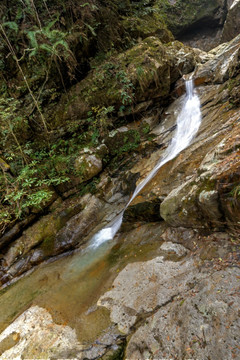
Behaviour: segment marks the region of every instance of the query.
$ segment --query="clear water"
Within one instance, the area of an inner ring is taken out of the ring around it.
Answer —
[[[123,216],[124,212],[133,200],[149,181],[155,176],[158,171],[164,164],[173,159],[183,150],[188,147],[198,130],[201,123],[201,118],[200,101],[194,89],[194,84],[193,80],[187,80],[185,83],[186,89],[186,93],[183,106],[177,119],[177,126],[176,131],[163,157],[159,161],[152,171],[148,175],[136,188],[131,198],[121,213],[110,223],[108,227],[102,229],[94,235],[90,242],[89,248],[96,248],[107,241],[112,240],[118,231],[122,223]]]
[[[138,186],[125,208],[108,226],[95,234],[91,241],[91,246],[94,250],[88,249],[50,263],[41,265],[33,272],[29,274],[7,288],[0,291],[0,305],[1,309],[0,332],[4,330],[17,316],[32,305],[37,305],[45,308],[52,314],[55,324],[67,324],[76,330],[79,341],[92,343],[102,332],[107,330],[110,323],[109,316],[105,308],[99,308],[89,312],[95,305],[101,294],[108,290],[119,271],[131,261],[146,261],[156,255],[159,248],[159,236],[161,223],[150,226],[146,225],[136,229],[121,237],[113,239],[121,225],[123,214],[126,208],[147,183],[166,162],[173,158],[188,145],[196,133],[201,120],[199,100],[193,90],[193,86],[190,82],[186,84],[187,92],[181,112],[177,120],[178,126],[173,139],[165,153],[156,166]],[[143,239],[151,239],[151,241],[143,241]]]

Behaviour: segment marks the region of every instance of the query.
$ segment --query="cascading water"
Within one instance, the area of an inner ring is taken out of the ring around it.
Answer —
[[[177,129],[164,155],[145,179],[138,185],[129,201],[121,213],[110,223],[108,227],[104,228],[94,235],[90,242],[89,248],[96,248],[105,242],[113,239],[121,225],[124,212],[131,202],[144,187],[156,174],[163,165],[174,158],[184,149],[189,145],[197,132],[201,122],[200,101],[194,89],[194,85],[193,80],[188,80],[185,82],[186,90],[186,95],[182,109],[177,119]]]

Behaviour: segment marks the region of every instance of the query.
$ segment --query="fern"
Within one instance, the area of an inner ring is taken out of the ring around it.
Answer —
[[[69,47],[66,41],[62,40],[57,41],[54,45],[54,49],[56,49],[59,45],[63,47],[63,49],[64,47],[66,51],[69,51]]]
[[[96,33],[92,26],[88,25],[90,24],[85,24],[87,27],[87,29],[88,27],[91,32],[93,36],[96,36]]]
[[[41,50],[45,51],[50,54],[52,54],[61,57],[66,54],[70,53],[69,47],[67,43],[64,39],[65,38],[67,34],[55,29],[51,30],[51,29],[54,25],[58,19],[56,19],[52,21],[45,27],[40,30],[29,31],[28,30],[27,35],[30,41],[31,47],[33,48],[29,55],[30,57],[35,56],[36,56],[38,51]],[[64,48],[64,54],[58,53],[58,48],[60,49]],[[42,43],[40,45],[38,41],[38,36],[39,36]]]
[[[89,3],[83,3],[85,4],[80,4],[80,8],[81,6],[82,8],[87,6],[91,6],[90,5]]]
[[[52,46],[51,46],[47,44],[42,44],[39,46],[39,50],[40,49],[44,50],[51,54],[55,53],[54,52]]]
[[[38,31],[29,31],[28,30],[27,35],[30,41],[31,47],[36,48],[34,49],[38,48],[38,43],[36,37],[36,35]]]
[[[12,22],[6,22],[2,24],[4,27],[8,27],[10,29],[16,31],[14,32],[18,32],[18,26],[16,22],[10,21]]]
[[[48,33],[50,30],[55,24],[59,19],[59,16],[57,16],[57,18],[51,21],[45,28],[46,33]]]

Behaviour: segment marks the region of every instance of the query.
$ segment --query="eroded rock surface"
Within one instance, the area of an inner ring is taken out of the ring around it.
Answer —
[[[239,269],[236,274],[235,269],[229,269],[210,274],[201,275],[205,279],[195,278],[189,285],[191,289],[185,292],[181,292],[181,285],[179,285],[180,294],[173,299],[167,304],[146,319],[130,339],[126,352],[126,358],[132,360],[164,358],[189,359],[189,357],[203,360],[207,358],[214,359],[226,359],[239,356],[238,337],[240,326],[239,316],[238,312],[239,304],[237,279],[239,275]]]
[[[180,290],[177,284],[182,283],[182,291],[187,291],[187,284],[194,275],[192,271],[189,278],[189,269],[193,266],[192,262],[187,262],[182,265],[176,262],[165,262],[161,256],[147,262],[130,264],[122,271],[113,283],[113,289],[108,292],[99,300],[98,305],[107,307],[111,312],[111,319],[113,323],[117,323],[120,331],[126,334],[130,333],[131,329],[138,320],[140,315],[149,314],[170,301],[179,294]],[[142,301],[144,297],[144,302]]]

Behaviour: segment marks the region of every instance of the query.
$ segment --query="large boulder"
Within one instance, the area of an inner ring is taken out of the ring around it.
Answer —
[[[61,100],[53,122],[53,126],[70,120],[79,121],[84,118],[87,118],[89,112],[93,109],[111,109],[115,112],[129,107],[133,113],[136,106],[143,102],[153,99],[158,99],[163,100],[168,96],[171,84],[183,75],[193,70],[197,61],[197,57],[194,51],[190,48],[177,41],[165,45],[156,37],[152,36],[145,39],[135,46],[97,67],[83,80],[73,87],[67,97],[64,95]]]
[[[55,158],[55,164],[58,171],[60,172],[63,170],[67,173],[69,180],[57,186],[58,193],[62,193],[65,198],[77,192],[79,189],[80,184],[85,183],[92,179],[96,176],[102,171],[103,167],[103,160],[107,154],[108,150],[105,144],[102,144],[97,147],[86,147],[81,150],[77,153],[68,156],[67,161],[64,158],[64,163],[61,155],[59,161]]]
[[[198,86],[202,83],[222,83],[238,75],[239,71],[240,41],[240,35],[239,35],[229,42],[220,45],[209,52],[210,59],[203,64],[199,64],[196,69],[194,75],[195,81]]]
[[[67,356],[67,354],[75,354],[81,351],[84,347],[78,342],[76,332],[75,330],[68,326],[62,325],[58,325],[54,322],[50,313],[45,309],[38,306],[32,306],[17,318],[14,323],[9,326],[0,336],[0,350],[4,357],[11,359],[16,358],[17,354],[25,354],[26,357],[31,357],[37,353],[39,357],[44,358],[50,356],[56,358],[61,358]]]
[[[234,354],[239,355],[237,343],[239,329],[238,312],[239,300],[236,296],[237,286],[236,280],[240,271],[223,267],[217,271],[209,269],[198,268],[193,260],[186,259],[180,262],[164,261],[162,257],[157,257],[149,261],[128,264],[119,274],[113,283],[112,289],[105,293],[98,301],[98,305],[109,309],[112,322],[117,324],[120,331],[129,336],[125,354],[125,359],[136,359],[141,360],[155,358],[173,358],[186,359],[190,356],[199,359],[210,358],[216,360],[230,357]]]
[[[98,302],[98,306],[103,306],[110,310],[110,316],[113,323],[117,323],[119,330],[125,334],[129,334],[133,326],[142,313],[148,314],[156,309],[171,301],[179,292],[178,284],[182,280],[181,288],[184,292],[188,290],[190,280],[193,275],[188,272],[192,265],[192,262],[187,262],[182,265],[176,262],[164,261],[163,257],[158,257],[147,262],[141,262],[129,264],[123,269],[113,283],[112,289],[103,295]],[[171,288],[165,288],[166,282],[171,283]]]
[[[102,162],[100,158],[93,154],[83,154],[76,158],[74,166],[75,168],[76,173],[80,174],[81,180],[82,181],[86,181],[97,175],[102,169]]]
[[[224,24],[224,26],[221,41],[224,42],[229,41],[240,33],[240,20],[239,22],[240,16],[240,2],[239,0],[235,0],[232,4],[228,12],[226,20]]]

